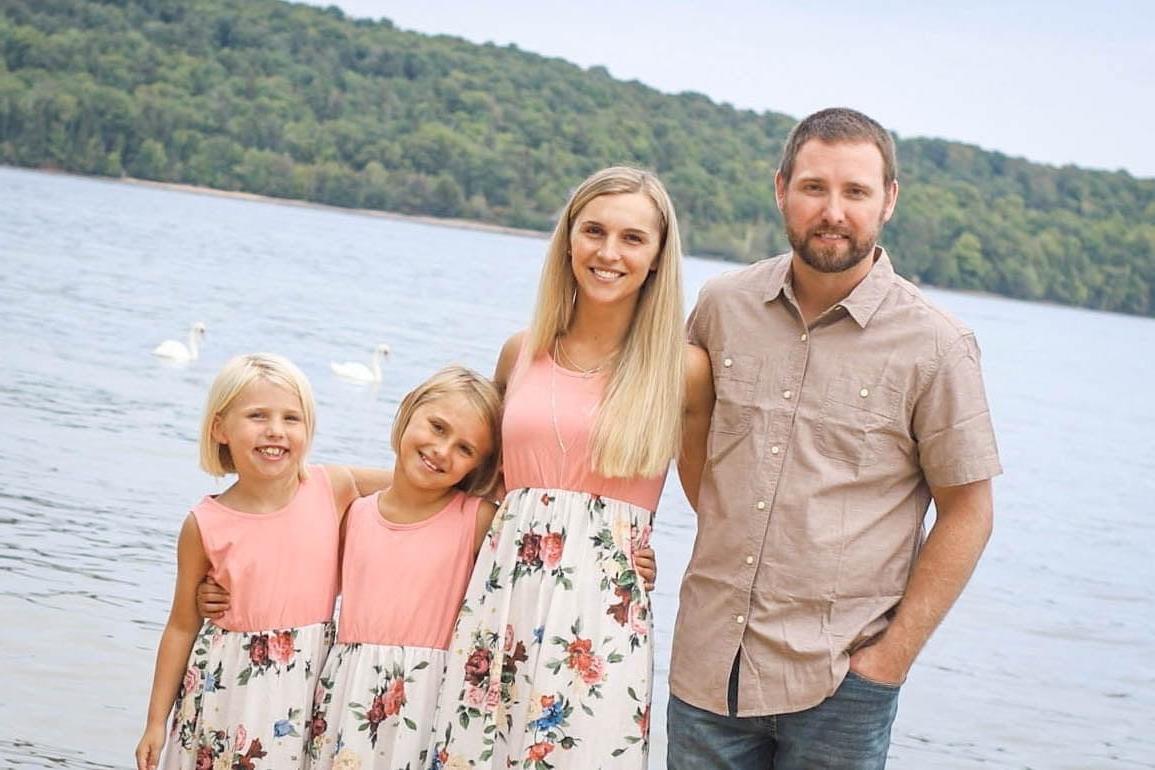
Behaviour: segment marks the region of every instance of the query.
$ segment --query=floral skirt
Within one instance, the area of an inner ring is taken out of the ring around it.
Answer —
[[[450,648],[427,766],[436,770],[467,767],[596,770],[646,767],[652,671],[651,616],[649,600],[634,569],[634,553],[649,541],[652,513],[627,503],[578,492],[522,488],[510,492],[498,513],[475,567]]]
[[[419,770],[427,748],[445,663],[445,650],[370,644],[337,643],[332,649],[317,686],[311,721],[308,767],[338,770]]]
[[[305,760],[306,724],[319,672],[335,636],[332,622],[292,628],[252,632],[231,632],[206,621],[196,639],[174,709],[172,727],[161,767],[165,770],[228,770],[235,767],[276,770],[300,768]]]

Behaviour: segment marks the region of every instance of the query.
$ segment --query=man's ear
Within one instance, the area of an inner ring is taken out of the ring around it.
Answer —
[[[882,219],[883,223],[888,222],[892,217],[896,207],[899,193],[899,185],[896,179],[891,184],[890,188],[887,192],[887,198]]]

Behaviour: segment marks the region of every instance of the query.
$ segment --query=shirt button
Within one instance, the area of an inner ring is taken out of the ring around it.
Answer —
[[[804,342],[808,339],[808,334],[803,332],[800,336],[800,340]]]
[[[723,366],[728,368],[732,366],[733,362],[734,361],[730,358],[728,357],[723,360]]]
[[[866,388],[862,388],[859,392],[860,397],[866,398],[869,394],[869,390]]]
[[[738,624],[743,624],[745,621],[745,616],[743,615],[738,615],[735,619]]]
[[[756,504],[756,508],[759,510],[764,510],[767,504],[763,501],[758,501]]]
[[[745,559],[746,564],[751,566],[754,562],[754,557],[748,555]]]
[[[793,394],[791,390],[786,390],[782,392],[785,399],[791,399]]]
[[[770,450],[773,455],[778,455],[781,451],[779,446],[777,445],[773,445]]]

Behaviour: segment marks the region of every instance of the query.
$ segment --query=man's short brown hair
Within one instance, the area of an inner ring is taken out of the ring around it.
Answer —
[[[870,142],[876,145],[880,152],[884,163],[884,185],[888,190],[897,177],[897,165],[895,143],[891,134],[877,122],[864,114],[852,109],[839,107],[823,109],[806,117],[793,128],[787,138],[778,171],[784,182],[790,182],[796,157],[802,146],[811,139],[817,139],[828,144],[844,142]]]

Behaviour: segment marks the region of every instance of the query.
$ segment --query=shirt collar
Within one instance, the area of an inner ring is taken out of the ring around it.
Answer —
[[[892,264],[884,248],[876,246],[874,263],[869,273],[841,303],[848,313],[861,327],[865,328],[878,309],[894,282],[895,274]]]
[[[840,304],[859,326],[865,328],[878,309],[893,283],[895,273],[890,259],[885,249],[876,245],[874,262],[869,273]],[[793,302],[793,293],[791,283],[791,255],[787,254],[784,258],[775,263],[769,275],[764,296],[764,302],[775,301],[784,291]]]
[[[770,302],[776,300],[783,291],[789,280],[790,268],[792,255],[788,253],[773,262],[768,278],[763,298],[764,302]]]

